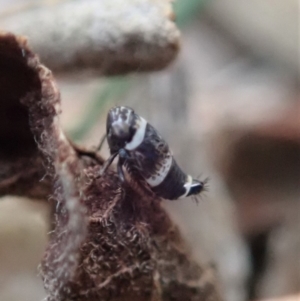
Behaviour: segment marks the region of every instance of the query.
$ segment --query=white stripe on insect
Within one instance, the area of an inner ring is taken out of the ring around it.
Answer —
[[[156,175],[149,177],[151,178],[146,179],[147,183],[152,187],[153,187],[157,186],[163,182],[167,175],[172,165],[172,155],[173,154],[169,153],[163,164],[159,170],[157,171]]]
[[[193,185],[192,182],[193,184],[193,179],[189,174],[187,180],[187,181],[184,185],[184,186],[186,190],[186,191],[181,197],[180,195],[180,199],[186,197],[190,191],[190,190]]]
[[[147,122],[144,118],[140,117],[139,121],[139,125],[131,141],[131,142],[126,144],[125,149],[130,150],[132,150],[136,148],[143,142],[145,134],[147,123]]]

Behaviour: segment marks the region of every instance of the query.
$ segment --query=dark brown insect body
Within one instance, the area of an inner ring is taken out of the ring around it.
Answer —
[[[138,115],[129,107],[121,106],[110,109],[107,118],[107,138],[111,154],[111,156],[106,163],[104,169],[108,167],[116,156],[119,155],[118,166],[118,173],[121,180],[125,181],[123,170],[123,165],[129,174],[133,179],[152,191],[156,196],[171,200],[173,200],[187,196],[200,194],[204,187],[204,182],[199,181],[184,173],[177,164],[166,142],[158,133],[154,127],[149,124],[146,120]]]

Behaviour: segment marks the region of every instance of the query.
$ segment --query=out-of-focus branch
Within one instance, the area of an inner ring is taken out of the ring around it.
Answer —
[[[28,36],[33,49],[38,52],[43,62],[53,70],[58,71],[69,71],[77,69],[92,69],[101,74],[120,74],[132,72],[159,70],[165,67],[173,61],[179,49],[179,32],[174,23],[171,2],[167,0],[156,1],[152,0],[89,0],[87,1],[69,1],[38,8],[10,16],[1,20],[0,25],[3,29]]]
[[[296,294],[298,295],[291,295],[279,298],[269,299],[261,300],[257,300],[260,301],[299,301],[300,299],[300,294]]]

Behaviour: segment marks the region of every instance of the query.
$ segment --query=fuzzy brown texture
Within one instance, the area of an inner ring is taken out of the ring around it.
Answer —
[[[102,74],[122,74],[130,72],[134,72],[160,70],[169,65],[177,55],[179,48],[179,32],[173,20],[172,4],[170,0],[87,0],[83,1],[61,1],[54,5],[40,5],[33,9],[8,16],[0,21],[0,27],[10,31],[28,36],[30,42],[34,50],[38,52],[43,62],[56,72],[68,72],[76,70],[92,70]]]
[[[48,178],[44,177],[45,173],[42,157],[38,152],[38,148],[31,133],[28,118],[28,112],[25,107],[20,101],[25,95],[34,91],[40,91],[40,87],[41,83],[36,73],[27,66],[29,57],[25,57],[26,45],[25,41],[21,39],[17,39],[11,35],[2,33],[0,43],[0,143],[0,195],[10,194],[27,196],[37,198],[41,197],[46,198],[51,191],[51,185]]]
[[[50,71],[41,64],[36,55],[31,52],[25,39],[4,33],[0,33],[1,90],[1,104],[7,113],[14,108],[22,113],[14,121],[13,117],[7,119],[7,128],[11,127],[15,131],[8,137],[2,126],[1,139],[11,145],[11,151],[1,151],[7,158],[11,157],[7,164],[11,164],[10,176],[16,175],[12,185],[4,176],[6,182],[0,181],[2,193],[33,194],[34,189],[40,190],[44,189],[40,196],[46,197],[51,192],[51,200],[55,206],[54,220],[55,226],[42,262],[40,270],[48,296],[46,301],[100,301],[220,301],[213,268],[202,266],[193,261],[177,227],[173,223],[161,205],[161,201],[140,193],[129,184],[121,184],[115,172],[109,170],[103,176],[99,177],[102,159],[94,160],[81,155],[63,134],[59,124],[60,104],[60,95]],[[40,177],[49,179],[47,188],[40,184]]]

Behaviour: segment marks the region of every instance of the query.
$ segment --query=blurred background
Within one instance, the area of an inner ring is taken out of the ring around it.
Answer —
[[[299,10],[297,0],[177,0],[174,4],[177,24],[181,31],[181,49],[177,59],[164,71],[106,78],[84,69],[71,72],[54,72],[62,94],[62,113],[61,120],[66,133],[79,144],[91,147],[96,146],[105,131],[106,113],[110,107],[117,104],[128,105],[155,126],[169,143],[178,163],[186,172],[202,179],[209,177],[209,189],[197,205],[190,199],[172,202],[165,201],[164,205],[180,226],[196,258],[208,264],[215,262],[226,301],[267,300],[300,300],[300,123],[298,33]],[[44,295],[42,284],[37,275],[37,267],[47,242],[49,204],[7,196],[0,203],[0,301],[30,301],[41,300]],[[11,17],[16,25],[19,16],[26,12],[60,5],[61,1],[0,0],[0,29],[11,30]],[[109,156],[106,144],[102,150],[103,156]],[[30,43],[30,33],[24,32],[28,37]]]

